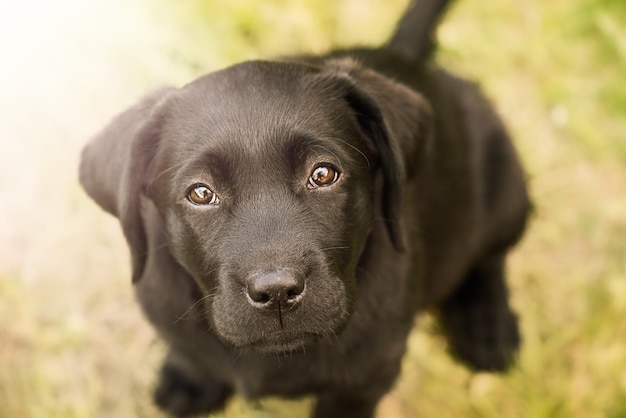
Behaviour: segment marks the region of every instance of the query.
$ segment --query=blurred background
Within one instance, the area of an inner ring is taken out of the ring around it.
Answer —
[[[127,249],[116,220],[96,207],[78,187],[77,166],[81,146],[108,121],[148,90],[167,84],[181,85],[200,75],[241,60],[303,52],[319,53],[338,46],[379,45],[387,39],[408,0],[179,0],[1,0],[0,5],[0,418],[160,417],[151,404],[151,390],[164,349],[133,300]],[[401,377],[380,408],[378,417],[626,417],[626,3],[622,0],[502,0],[498,2],[459,0],[440,27],[437,60],[457,73],[480,83],[508,124],[525,163],[536,208],[527,236],[510,257],[510,279],[513,303],[521,317],[524,343],[517,367],[506,376],[470,373],[447,356],[445,343],[428,314],[422,317],[411,337]],[[219,417],[305,417],[311,400],[295,401],[265,400],[249,403],[236,398]]]

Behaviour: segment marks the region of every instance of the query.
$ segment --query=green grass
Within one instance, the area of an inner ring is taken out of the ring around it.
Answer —
[[[55,5],[61,12],[23,12],[24,25],[32,37],[6,36],[0,46],[19,46],[10,50],[13,66],[3,67],[0,77],[8,92],[0,96],[3,132],[0,136],[0,418],[158,417],[149,397],[163,349],[133,301],[125,245],[115,221],[95,208],[79,189],[75,179],[78,153],[87,137],[148,88],[171,82],[181,85],[196,76],[240,60],[359,44],[379,45],[387,38],[406,1],[306,0],[147,2],[93,2],[99,6],[65,0]],[[429,316],[421,317],[411,337],[400,380],[381,405],[379,417],[626,417],[626,146],[626,3],[621,0],[557,0],[542,2],[460,0],[439,30],[438,60],[456,72],[480,83],[507,122],[526,166],[536,210],[527,235],[509,260],[512,300],[521,318],[524,343],[517,366],[507,375],[472,374],[446,355],[446,346]],[[274,399],[251,403],[236,398],[220,417],[305,417],[311,401],[290,402]],[[15,19],[6,14],[3,26]]]

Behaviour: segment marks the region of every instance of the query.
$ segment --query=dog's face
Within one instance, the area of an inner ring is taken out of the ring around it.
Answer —
[[[374,193],[376,154],[362,133],[349,105],[333,97],[333,90],[314,93],[316,80],[292,69],[255,64],[239,67],[211,75],[188,86],[177,94],[176,105],[163,123],[157,159],[153,168],[156,180],[148,185],[147,190],[162,214],[171,250],[177,259],[194,277],[206,296],[207,315],[218,334],[227,342],[239,347],[252,347],[263,351],[292,350],[320,337],[334,334],[345,324],[355,297],[355,269],[374,219]]]
[[[124,177],[119,180],[123,190],[119,201],[89,185],[88,173],[82,176],[85,186],[101,205],[119,216],[134,257],[134,280],[141,280],[147,249],[139,196],[144,193],[157,207],[170,251],[203,291],[207,317],[215,332],[225,343],[266,353],[293,351],[340,332],[349,319],[358,294],[357,267],[377,215],[386,222],[390,240],[383,244],[402,249],[398,215],[401,190],[408,164],[404,154],[413,156],[427,138],[420,129],[427,125],[428,112],[421,98],[409,90],[375,74],[361,73],[354,63],[340,63],[330,70],[284,63],[249,62],[204,77],[179,90],[171,91],[148,111],[135,131]],[[117,124],[132,122],[131,115]]]

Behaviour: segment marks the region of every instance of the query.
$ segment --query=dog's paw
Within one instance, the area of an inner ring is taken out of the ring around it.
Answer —
[[[223,407],[231,393],[231,389],[224,385],[214,382],[205,383],[201,385],[193,381],[180,370],[171,365],[166,363],[161,370],[160,380],[154,394],[154,402],[164,411],[175,417],[187,417],[199,414],[211,412]]]
[[[471,368],[478,371],[504,372],[513,364],[520,346],[520,337],[518,324],[516,316],[508,309],[506,312],[492,313],[466,311],[457,313],[456,317],[447,316],[444,325],[446,329],[451,354]],[[476,311],[480,311],[479,307]]]

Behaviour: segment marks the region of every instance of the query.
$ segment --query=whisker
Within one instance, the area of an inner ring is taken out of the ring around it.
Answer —
[[[159,173],[147,184],[146,188],[146,192],[150,191],[149,190],[152,186],[154,182],[155,182],[164,175],[168,173],[170,171],[183,165],[185,163],[183,160],[183,162],[175,164],[165,169]]]
[[[174,325],[183,320],[186,315],[194,309],[197,305],[214,296],[216,295],[214,293],[210,293],[202,297],[195,302],[178,318],[173,322],[172,321],[172,325]]]
[[[320,248],[320,251],[332,250],[339,249],[348,249],[351,247],[347,246],[335,246],[337,247],[332,247]]]
[[[366,154],[353,145],[339,138],[335,137],[328,137],[331,139],[336,140],[350,147],[359,153],[366,161],[368,168],[372,168],[369,160]]]
[[[312,147],[318,147],[323,149],[334,156],[336,158],[340,165],[339,169],[343,170],[343,165],[340,158],[331,150],[326,147],[326,146],[319,144],[312,144]]]
[[[172,323],[172,325],[176,324],[181,321],[185,319],[185,316],[195,308],[198,304],[216,296],[217,294],[217,289],[215,288],[203,296],[195,302],[178,318]],[[219,269],[219,266],[205,273],[205,275],[209,275]]]

